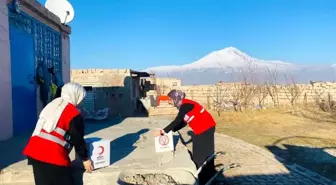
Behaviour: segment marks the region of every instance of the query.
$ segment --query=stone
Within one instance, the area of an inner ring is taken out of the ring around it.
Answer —
[[[170,185],[176,185],[177,183],[172,177],[166,174],[136,174],[132,176],[128,176],[123,179],[122,179],[125,183],[132,184],[151,185],[159,185],[163,184]]]

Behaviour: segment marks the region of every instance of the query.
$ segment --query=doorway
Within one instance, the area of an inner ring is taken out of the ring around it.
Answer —
[[[36,123],[37,117],[36,97],[35,72],[34,40],[33,35],[25,30],[16,27],[10,24],[10,41],[11,63],[12,102],[13,122],[13,132],[14,136],[22,134],[26,132],[34,129]]]

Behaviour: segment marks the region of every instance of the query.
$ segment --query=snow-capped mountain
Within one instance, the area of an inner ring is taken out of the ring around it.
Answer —
[[[153,67],[146,70],[146,71],[150,70],[158,72],[161,71],[166,71],[177,70],[181,71],[193,69],[217,68],[233,67],[234,68],[247,66],[248,64],[252,64],[256,66],[272,67],[277,65],[278,66],[290,67],[295,66],[291,63],[288,63],[280,61],[266,61],[257,59],[250,56],[244,53],[233,47],[229,47],[221,50],[214,51],[198,60],[194,62],[180,66],[167,66]]]
[[[336,73],[336,65],[328,66],[306,66],[275,60],[264,60],[255,58],[248,55],[233,47],[228,47],[221,50],[211,52],[211,53],[194,62],[179,66],[166,66],[152,67],[143,71],[154,72],[157,76],[166,77],[168,76],[182,79],[183,84],[212,84],[221,81],[240,81],[239,77],[243,70],[246,71],[252,71],[256,73],[264,75],[266,79],[268,71],[272,71],[276,70],[279,77],[284,77],[284,75],[290,73],[299,83],[306,83],[310,80],[333,80]]]

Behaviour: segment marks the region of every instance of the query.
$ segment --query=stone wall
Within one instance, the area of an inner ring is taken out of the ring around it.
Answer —
[[[119,87],[125,87],[129,85],[127,80],[128,79],[126,78],[131,76],[130,71],[130,69],[75,69],[71,70],[71,81],[79,83],[85,86],[100,87],[112,87],[110,86]]]
[[[296,100],[293,102],[297,104],[314,103],[317,101],[321,101],[322,99],[327,100],[328,96],[336,98],[336,83],[328,82],[318,82],[314,84],[279,85],[275,87],[269,86],[259,86],[236,84],[229,84],[231,83],[212,85],[203,85],[185,86],[175,87],[173,88],[181,90],[186,93],[187,97],[196,101],[209,108],[214,108],[216,102],[220,102],[225,104],[221,106],[232,106],[232,102],[238,101],[242,103],[244,98],[250,97],[250,105],[255,106],[259,106],[259,100],[264,99],[261,97],[265,97],[261,106],[268,107],[274,106],[274,101],[270,95],[269,91],[271,91],[275,100],[277,101],[278,105],[291,105],[291,100]],[[165,91],[168,92],[172,88],[166,88]],[[247,96],[248,92],[251,92],[251,96]],[[254,89],[254,92],[249,91],[248,89]]]
[[[268,86],[246,85],[239,83],[222,83],[215,85],[172,86],[165,85],[162,89],[163,92],[168,93],[172,88],[185,91],[188,98],[198,101],[204,106],[212,109],[218,107],[217,102],[224,103],[220,106],[225,108],[232,107],[235,101],[242,103],[249,89],[254,89],[250,96],[249,106],[259,106],[260,99],[264,99],[261,104],[264,107],[269,107],[274,106],[273,96],[277,104],[286,106],[291,104],[291,100],[295,100],[295,104],[312,103],[326,99],[329,95],[332,97],[336,97],[336,83],[326,82],[317,82],[313,84],[306,84],[286,85]],[[92,86],[95,90],[95,101],[96,103],[95,110],[110,106],[112,115],[127,115],[129,110],[134,110],[136,105],[135,100],[138,96],[133,90],[138,85],[131,76],[131,70],[127,69],[86,69],[82,70],[71,70],[71,81],[77,82],[85,86]],[[147,92],[148,102],[146,99],[146,106],[154,107],[150,110],[155,114],[160,114],[154,112],[162,112],[160,108],[156,108],[156,90]],[[104,93],[104,87],[108,87],[110,98],[106,99],[106,95]],[[269,90],[274,95],[270,96]],[[297,98],[292,98],[293,96],[297,96]],[[177,111],[172,109],[175,113]]]
[[[172,87],[181,86],[182,84],[182,83],[181,79],[175,78],[169,78],[153,77],[144,78],[147,79],[145,80],[151,82],[153,84],[157,84],[159,86]]]
[[[136,107],[136,99],[139,95],[134,86],[139,85],[137,78],[132,78],[130,69],[77,69],[75,70],[71,70],[71,81],[78,83],[84,86],[89,86],[93,87],[94,105],[94,110],[99,110],[105,108],[110,108],[109,115],[112,116],[131,116],[135,113]]]

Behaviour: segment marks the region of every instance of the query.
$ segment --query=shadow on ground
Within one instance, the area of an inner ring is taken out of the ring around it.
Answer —
[[[117,162],[125,158],[134,151],[137,147],[135,144],[140,138],[141,135],[147,133],[150,129],[146,128],[133,133],[129,133],[122,136],[111,141],[110,146],[110,165],[112,165]],[[76,185],[83,185],[83,174],[84,172],[82,163],[81,163],[77,161],[73,161],[73,174],[75,182]],[[101,138],[89,138],[97,141],[101,140]]]
[[[324,183],[320,183],[316,181],[307,178],[303,179],[301,175],[296,172],[291,172],[287,174],[283,174],[279,173],[278,174],[258,175],[244,175],[232,177],[220,177],[224,179],[222,180],[218,179],[220,180],[215,184],[220,185],[325,185]]]
[[[281,139],[276,142],[270,146],[266,146],[267,149],[277,156],[283,159],[283,161],[279,161],[287,165],[297,164],[323,176],[336,181],[336,147],[316,147],[300,146],[288,144],[281,144],[281,142],[286,140],[295,138],[306,139],[312,139],[317,140],[322,138],[307,137],[301,136],[297,136],[291,137]]]
[[[174,146],[174,150],[175,150],[178,142],[179,142],[180,138],[178,135],[173,135]]]
[[[133,145],[139,140],[141,135],[146,133],[150,130],[147,128],[146,129],[142,129],[137,132],[133,133],[129,133],[116,139],[112,141],[110,145],[112,153],[111,152],[110,161],[110,165],[112,165],[116,162],[117,162],[126,157],[131,153],[138,147]]]
[[[329,113],[320,109],[319,110],[315,109],[310,109],[308,108],[303,111],[299,111],[294,113],[292,112],[289,114],[294,115],[298,117],[301,117],[316,121],[317,122],[321,122],[336,123],[335,118],[336,118],[334,113]],[[287,113],[289,113],[288,111]],[[319,116],[316,116],[317,115]]]
[[[1,151],[0,165],[0,169],[3,169],[9,166],[18,162],[26,159],[26,158],[22,153],[32,133],[32,131],[30,131],[26,133],[15,137],[6,141],[1,141],[0,144],[0,148],[4,149],[6,149]],[[87,135],[105,128],[110,127],[116,125],[120,123],[125,119],[123,118],[111,118],[111,119],[99,121],[85,121],[85,135]]]
[[[245,184],[249,185],[270,184],[313,185],[332,184],[333,181],[336,182],[336,157],[335,147],[317,148],[312,148],[304,146],[298,146],[287,144],[282,144],[282,146],[278,145],[286,139],[297,138],[301,136],[296,137],[284,138],[276,142],[272,145],[266,147],[268,150],[278,157],[278,161],[283,164],[289,172],[287,173],[268,174],[256,175],[246,175],[230,177],[226,177],[222,176],[222,183],[229,185],[238,185]],[[327,152],[329,149],[333,149],[335,156],[334,156]],[[300,138],[315,139],[319,139],[317,138],[302,137]],[[266,169],[261,169],[259,170],[263,171]]]
[[[121,117],[117,117],[115,118],[107,118],[109,119],[99,121],[95,120],[85,120],[85,135],[89,135],[90,134],[106,128],[114,126],[119,124],[125,120],[125,118]]]
[[[287,167],[288,173],[268,174],[267,169],[267,165],[260,170],[260,174],[246,175],[234,175],[236,176],[225,175],[229,173],[222,174],[216,178],[216,183],[213,183],[219,185],[223,184],[228,185],[266,185],[270,184],[307,185],[314,185],[331,184],[333,179],[336,183],[335,177],[336,171],[336,157],[327,152],[330,148],[331,149],[336,149],[332,147],[320,148],[310,148],[301,146],[285,145],[281,148],[277,146],[281,141],[288,139],[289,138],[284,138],[270,146],[266,146],[270,151],[277,156],[282,157],[277,159]],[[181,136],[181,140],[183,144],[188,144],[192,142],[192,139],[186,140]],[[330,179],[327,179],[313,173],[311,173],[306,169],[317,172],[323,172],[319,174]],[[192,136],[192,131],[188,131],[186,135]],[[301,174],[306,174],[309,173],[310,178]],[[193,152],[189,151],[191,157]],[[305,161],[309,161],[309,163],[302,163]],[[336,155],[336,151],[334,150],[334,154]],[[296,166],[294,163],[300,164]],[[245,168],[244,164],[240,164]],[[321,184],[321,181],[326,182]],[[229,170],[235,170],[234,168]],[[280,159],[283,158],[284,160]],[[300,167],[303,166],[304,168]]]
[[[29,133],[23,134],[6,141],[1,141],[0,144],[0,148],[2,148],[1,152],[0,165],[0,170],[6,168],[6,167],[18,162],[26,159],[26,157],[22,155],[23,150],[27,143],[32,133],[30,131]]]
[[[225,185],[273,185],[271,184],[278,185],[332,185],[333,181],[329,179],[322,178],[319,176],[315,176],[311,173],[308,178],[307,173],[303,168],[296,166],[287,166],[288,172],[288,173],[263,174],[249,175],[242,175],[232,176],[222,175],[216,179],[217,183],[214,184],[220,185],[224,184]],[[263,171],[266,169],[261,169],[259,170]],[[263,167],[266,168],[268,167]]]

